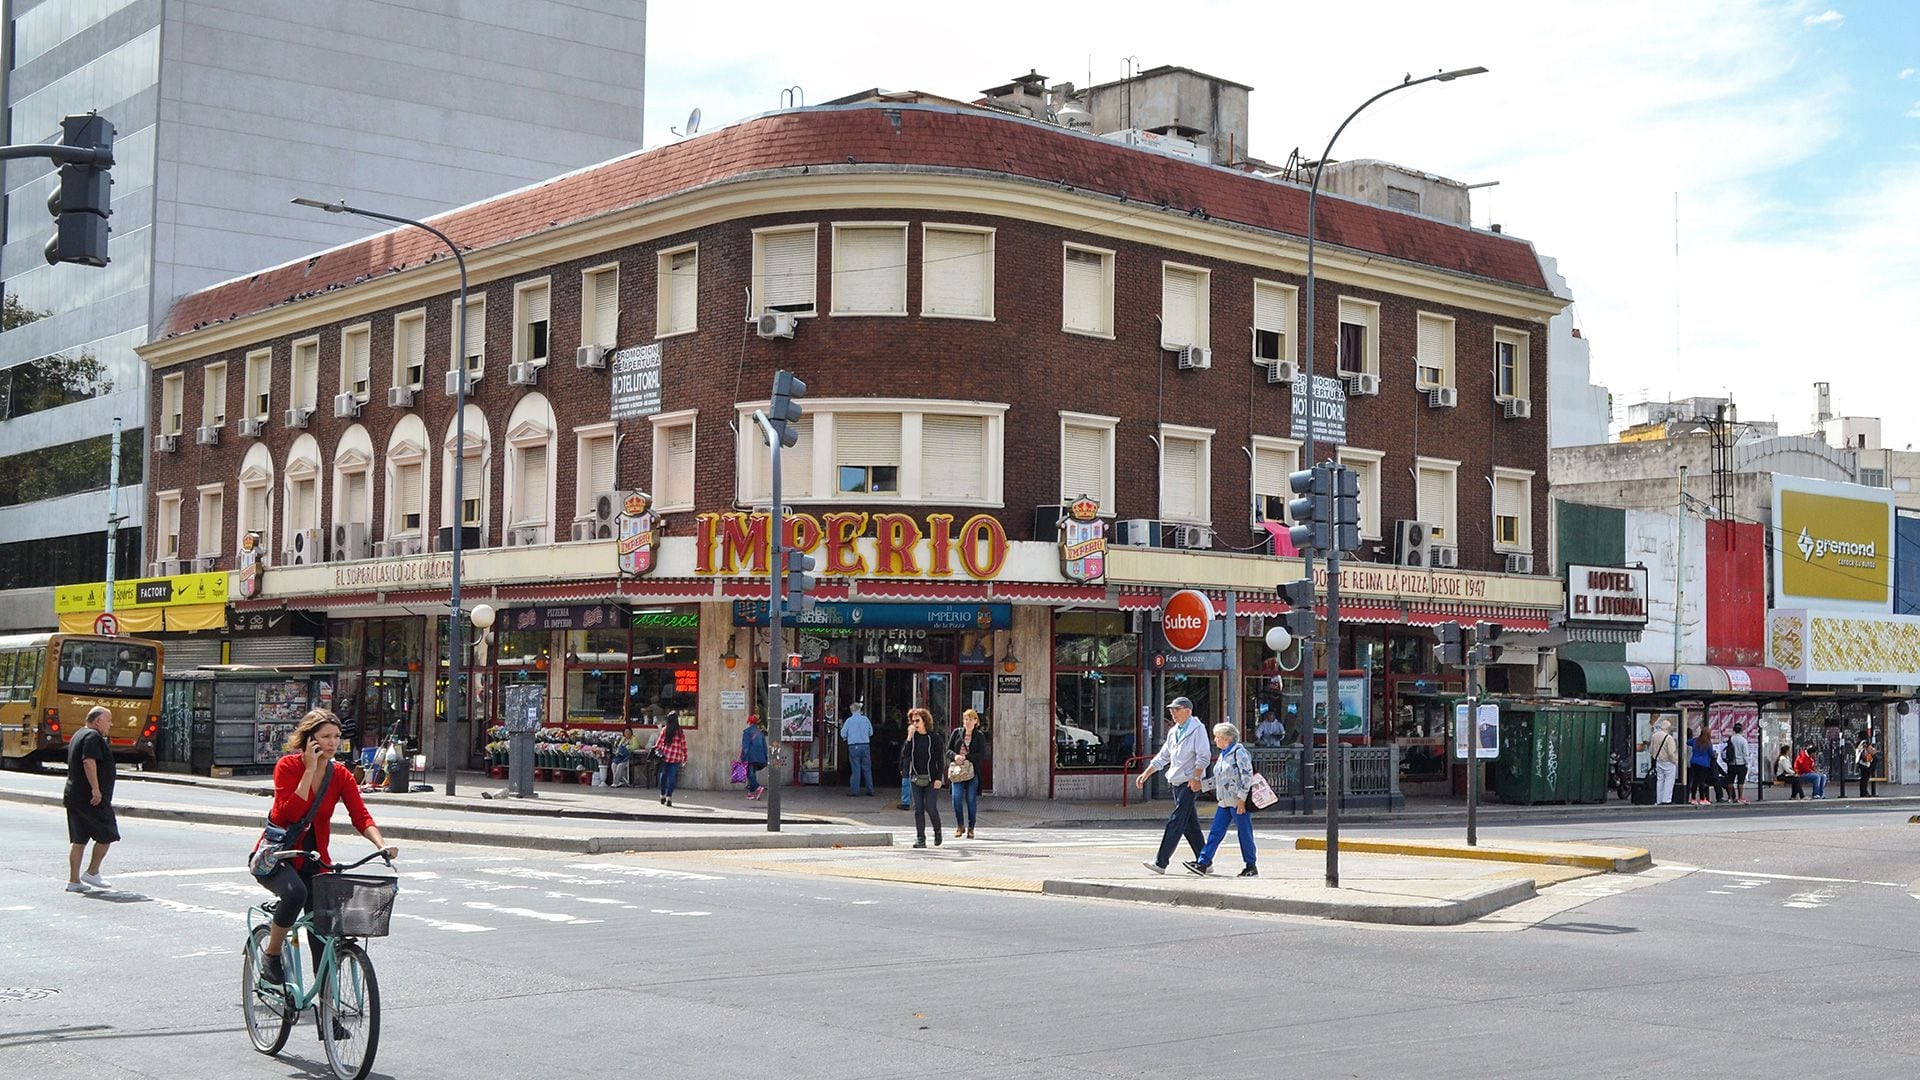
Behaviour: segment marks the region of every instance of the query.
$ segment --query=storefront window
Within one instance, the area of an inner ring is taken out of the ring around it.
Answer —
[[[508,686],[546,685],[551,662],[549,654],[551,634],[545,630],[496,632],[492,656],[496,689],[492,696],[489,723],[498,723],[499,702],[505,701],[504,688]]]
[[[566,714],[570,723],[621,724],[624,719],[624,703],[630,659],[628,652],[628,632],[623,627],[605,630],[571,631],[566,633]]]
[[[1128,617],[1122,612],[1075,611],[1058,613],[1055,618],[1054,659],[1055,667],[1134,668],[1139,667],[1139,637],[1128,631]]]
[[[658,726],[669,711],[676,712],[683,727],[698,728],[698,662],[699,612],[695,607],[665,607],[635,610],[630,614],[631,648],[625,683],[628,723]]]
[[[1128,617],[1120,612],[1071,611],[1056,614],[1054,630],[1054,740],[1057,769],[1118,769],[1139,752],[1140,693],[1138,684],[1139,638],[1128,631]]]

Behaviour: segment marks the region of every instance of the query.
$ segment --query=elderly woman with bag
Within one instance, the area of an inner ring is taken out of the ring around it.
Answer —
[[[986,759],[989,748],[986,733],[980,729],[980,717],[976,710],[969,708],[962,714],[962,725],[951,732],[947,744],[949,756],[948,779],[951,783],[956,837],[974,838],[977,819],[980,778],[977,765]]]
[[[1244,866],[1238,877],[1257,877],[1255,846],[1251,822],[1251,793],[1255,780],[1255,772],[1250,753],[1241,743],[1239,730],[1233,724],[1221,723],[1213,727],[1213,740],[1220,753],[1213,766],[1212,780],[1218,805],[1207,840],[1197,859],[1184,864],[1191,873],[1203,876],[1212,874],[1213,859],[1230,826],[1235,828]]]
[[[769,759],[768,744],[757,714],[749,714],[742,732],[740,754],[740,762],[743,767],[743,781],[747,787],[746,796],[747,800],[757,800],[765,794],[765,786],[759,782],[759,772],[766,767]]]
[[[942,743],[934,733],[931,713],[926,708],[916,707],[908,712],[908,734],[902,749],[901,760],[902,774],[909,780],[917,837],[914,848],[926,848],[926,820],[932,818],[934,846],[942,845],[942,829],[936,792],[942,787],[947,775],[948,756]]]

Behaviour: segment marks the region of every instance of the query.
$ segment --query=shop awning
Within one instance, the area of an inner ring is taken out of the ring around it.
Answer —
[[[114,612],[121,633],[134,635],[223,629],[227,624],[225,603],[170,606],[132,607]],[[98,611],[71,611],[58,615],[59,632],[70,634],[91,634]]]
[[[1777,669],[1765,667],[1723,667],[1711,665],[1680,665],[1681,684],[1677,689],[1672,686],[1673,664],[1640,664],[1562,659],[1560,663],[1560,690],[1563,697],[1667,694],[1700,696],[1704,694],[1738,696],[1757,694],[1784,694],[1789,690],[1785,674]]]
[[[1619,697],[1653,692],[1654,684],[1651,672],[1643,665],[1606,661],[1588,661],[1561,659],[1559,663],[1559,688],[1561,697]]]
[[[1105,604],[1107,593],[1105,586],[1100,585],[994,581],[991,586],[991,596],[996,600],[1074,604]]]

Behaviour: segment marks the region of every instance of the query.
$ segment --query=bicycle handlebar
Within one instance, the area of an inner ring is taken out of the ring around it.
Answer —
[[[355,869],[378,858],[382,860],[389,869],[393,869],[393,861],[385,853],[384,849],[376,849],[365,857],[349,864],[337,864],[326,861],[316,851],[310,850],[295,852],[282,852],[281,858],[299,857],[312,860],[323,868],[324,873],[341,873]]]

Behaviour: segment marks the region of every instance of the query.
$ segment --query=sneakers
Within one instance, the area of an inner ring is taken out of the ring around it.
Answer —
[[[87,894],[91,891],[87,885],[77,881],[73,881],[65,884],[65,891],[71,893]]]
[[[1164,875],[1167,871],[1167,867],[1151,860],[1147,860],[1143,865],[1154,873]]]
[[[1196,860],[1183,862],[1183,866],[1191,873],[1198,876],[1208,876],[1212,874],[1212,869],[1210,864],[1201,863]]]
[[[943,842],[943,838],[941,832],[935,831],[933,842],[936,847],[941,846]]]
[[[924,849],[927,845],[925,839],[921,838],[916,840],[911,846],[916,849]]]
[[[1258,877],[1258,873],[1257,868],[1253,865],[1246,865],[1243,869],[1237,876],[1243,878]]]
[[[262,953],[260,969],[260,981],[270,985],[281,985],[285,983],[286,979],[282,955]]]
[[[111,889],[110,883],[95,873],[81,873],[80,880],[83,884],[100,889]]]

